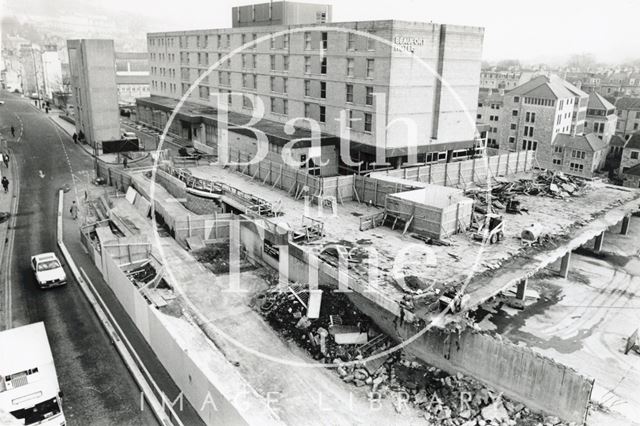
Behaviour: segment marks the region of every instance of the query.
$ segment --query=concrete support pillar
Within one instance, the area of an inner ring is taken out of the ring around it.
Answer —
[[[627,235],[629,229],[631,216],[625,216],[622,221],[621,232],[622,235]]]
[[[569,272],[571,255],[571,251],[570,251],[565,254],[565,256],[561,259],[560,274],[563,278],[567,278]]]
[[[594,246],[594,251],[597,253],[601,251],[603,246],[605,231],[603,231],[600,235],[596,236]]]
[[[526,278],[522,280],[517,284],[516,295],[516,299],[521,300],[521,301],[525,299],[525,292],[527,287],[528,281]]]

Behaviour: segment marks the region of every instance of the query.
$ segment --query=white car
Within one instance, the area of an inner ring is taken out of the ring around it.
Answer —
[[[38,285],[42,288],[46,288],[63,285],[67,283],[67,278],[61,263],[55,254],[51,252],[49,253],[44,253],[32,256],[31,259],[31,265],[34,272]]]

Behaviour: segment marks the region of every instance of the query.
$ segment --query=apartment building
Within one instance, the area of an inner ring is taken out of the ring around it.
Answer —
[[[552,146],[557,136],[561,134],[574,135],[584,133],[588,102],[588,95],[574,86],[556,76],[539,76],[509,91],[504,98],[504,105],[499,128],[499,143],[501,149],[514,151],[524,149],[537,150],[536,158],[542,168],[552,168]]]
[[[503,107],[504,91],[494,91],[493,89],[485,90],[481,89],[479,94],[476,121],[477,125],[486,125],[482,129],[486,132],[486,136],[482,138],[486,140],[487,147],[495,148],[499,148],[499,143],[498,139],[500,120]]]
[[[53,93],[61,91],[63,89],[62,78],[62,67],[57,46],[53,45],[46,45],[41,56],[43,72],[42,70],[44,94],[46,99],[51,100],[53,99]]]
[[[618,118],[615,110],[615,106],[605,99],[601,94],[591,92],[589,96],[587,111],[585,122],[585,132],[593,132],[608,145],[611,138],[615,133]]]
[[[296,129],[311,130],[310,119],[318,124],[323,134],[336,140],[342,134],[350,143],[349,148],[353,161],[364,161],[365,167],[375,161],[377,147],[392,165],[401,165],[413,151],[417,152],[418,161],[451,160],[477,146],[475,123],[483,34],[482,28],[389,20],[335,23],[328,23],[329,16],[320,9],[314,15],[316,23],[298,24],[289,17],[287,26],[274,24],[264,25],[262,6],[250,7],[258,26],[252,26],[246,11],[239,14],[240,25],[233,28],[148,34],[151,74],[151,98],[138,101],[138,118],[159,127],[164,126],[171,102],[181,98],[199,76],[204,76],[187,100],[214,114],[210,122],[204,123],[202,118],[179,119],[172,129],[182,137],[195,138],[209,145],[215,145],[217,94],[242,93],[231,97],[229,109],[241,123],[247,123],[255,101],[260,100],[265,107],[264,116],[256,126],[267,133],[293,119]],[[286,9],[273,2],[272,14]],[[250,42],[246,48],[229,57],[229,53]],[[205,76],[209,67],[220,61],[221,65]],[[364,36],[368,34],[390,41],[386,43]],[[340,115],[343,110],[345,119],[341,127]],[[282,19],[272,16],[271,21],[276,22]]]
[[[640,165],[640,132],[639,132],[632,135],[626,143],[622,151],[619,173],[623,174],[630,169],[636,166]]]
[[[634,133],[640,131],[640,97],[621,97],[615,103],[615,107],[617,111],[618,117],[616,132],[621,137],[626,140]]]

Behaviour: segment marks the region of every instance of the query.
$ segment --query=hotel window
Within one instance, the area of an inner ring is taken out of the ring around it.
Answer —
[[[510,144],[514,144],[515,142],[515,138],[513,137],[509,137],[508,141],[509,141]]]
[[[304,72],[307,74],[311,73],[311,58],[312,57],[306,56],[304,58]]]
[[[247,34],[243,34],[242,33],[241,38],[242,45],[245,45],[247,41]]]
[[[282,113],[286,115],[288,115],[288,101],[287,99],[283,99],[283,109]]]
[[[351,33],[348,33],[347,36],[347,50],[354,50],[355,48],[355,34]]]
[[[513,99],[513,100],[515,103],[519,103],[520,99],[520,97],[519,96],[515,96]]]
[[[512,116],[518,116],[518,110],[512,110]]]
[[[205,86],[199,86],[199,95],[201,99],[209,99],[209,87]]]
[[[285,94],[289,93],[288,92],[288,82],[287,78],[283,78],[283,87],[282,92]]]
[[[351,103],[353,103],[353,85],[351,84],[346,84],[346,102]]]
[[[244,68],[248,68],[248,63],[247,59],[248,55],[244,54],[243,53],[241,57],[242,59],[242,67]]]
[[[276,77],[272,76],[270,78],[270,88],[271,92],[275,92],[275,78]]]
[[[277,112],[276,111],[276,107],[275,98],[271,97],[270,98],[270,111],[273,113]]]
[[[288,71],[289,69],[289,57],[288,55],[284,55],[283,58],[283,69],[284,71]]]
[[[230,48],[231,44],[231,36],[232,35],[228,34],[226,36],[226,48]]]
[[[555,157],[552,161],[553,164],[556,165],[562,165],[562,159],[555,159]]]
[[[308,103],[304,103],[304,116],[307,118],[311,118],[310,109],[310,104]]]
[[[320,98],[325,99],[326,99],[326,82],[322,81],[320,83]]]
[[[311,48],[311,33],[309,32],[304,32],[304,38],[305,46],[305,50],[310,50]]]
[[[324,106],[320,106],[320,115],[319,120],[321,123],[325,123],[326,121],[326,107]]]
[[[322,57],[321,62],[321,71],[320,69],[321,74],[326,74],[327,72],[327,59],[326,57]]]
[[[366,77],[369,78],[373,78],[374,74],[374,59],[367,59],[366,66]]]
[[[367,50],[371,51],[375,50],[375,39],[374,39],[371,37],[367,37]],[[373,35],[376,33],[372,32],[369,34]]]
[[[354,77],[354,59],[352,58],[347,58],[347,68],[346,72],[348,77]]]
[[[304,95],[307,96],[311,96],[311,81],[309,80],[304,80]]]
[[[258,34],[254,33],[252,35],[252,41],[254,42],[251,47],[252,49],[256,49],[257,47],[257,42],[256,44],[257,39],[257,35]]]
[[[632,151],[630,154],[630,158],[633,159],[638,159],[639,157],[639,152],[637,151]]]
[[[365,90],[366,90],[365,104],[368,105],[373,105],[373,87],[369,86],[366,86]]]
[[[372,130],[372,115],[369,113],[365,113],[364,116],[364,131],[367,132],[371,132]]]
[[[254,54],[252,56],[252,61],[251,65],[253,69],[257,68],[257,56],[258,55]]]
[[[323,50],[326,50],[328,47],[328,33],[326,32],[322,32],[321,35],[321,45]]]
[[[289,34],[284,34],[283,37],[283,47],[284,49],[288,49],[289,47]]]
[[[270,49],[274,49],[276,48],[275,37],[273,34],[270,39]]]
[[[206,48],[208,47],[208,41],[209,37],[208,35],[204,35],[203,38],[203,46],[201,47]]]
[[[248,74],[244,74],[243,72],[242,77],[242,84],[244,88],[248,88],[249,87]]]
[[[222,44],[222,37],[221,35],[217,35],[217,48],[220,49],[223,47]]]
[[[276,69],[276,59],[275,55],[270,55],[270,67],[271,71],[275,71]]]

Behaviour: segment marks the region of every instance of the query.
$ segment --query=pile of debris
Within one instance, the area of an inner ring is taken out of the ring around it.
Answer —
[[[487,188],[474,188],[466,191],[466,195],[475,199],[474,208],[476,212],[484,214],[497,210],[504,210],[508,213],[516,213],[527,212],[526,208],[520,206],[520,202],[517,198],[518,195],[543,196],[562,199],[573,196],[583,196],[586,186],[586,180],[566,175],[560,172],[543,171],[532,179],[523,178],[515,181],[506,181],[499,178],[491,186],[491,209],[488,208],[489,196]]]
[[[307,350],[314,359],[327,364],[332,364],[337,374],[344,382],[360,388],[366,388],[369,398],[390,401],[399,413],[411,406],[422,411],[427,425],[564,425],[558,419],[533,413],[522,404],[516,403],[471,378],[461,374],[451,375],[440,369],[420,363],[409,357],[401,349],[389,355],[384,352],[394,344],[389,337],[379,331],[370,319],[353,306],[345,294],[324,287],[319,318],[311,319],[306,316],[310,293],[301,286],[280,283],[256,298],[255,307],[282,336]]]

